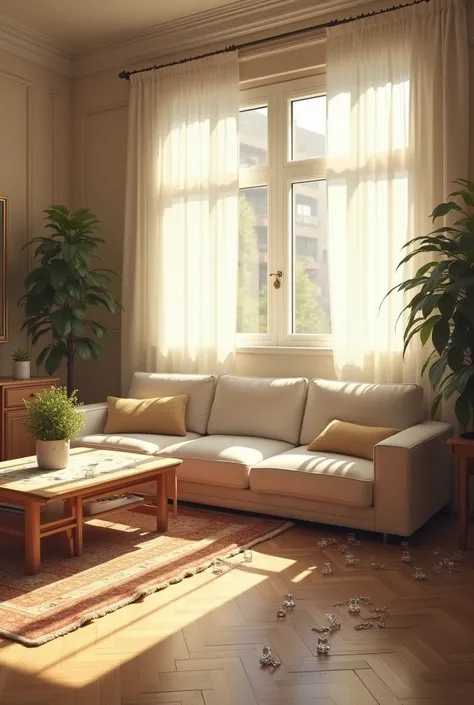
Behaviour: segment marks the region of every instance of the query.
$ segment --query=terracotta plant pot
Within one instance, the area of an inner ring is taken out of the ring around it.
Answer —
[[[36,452],[38,468],[46,470],[58,470],[66,468],[68,464],[70,447],[70,440],[62,440],[48,441],[36,440]]]
[[[30,379],[30,361],[13,361],[12,375],[14,379]]]

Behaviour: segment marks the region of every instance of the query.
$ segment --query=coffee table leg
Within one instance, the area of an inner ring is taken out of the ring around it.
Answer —
[[[458,538],[459,548],[466,549],[467,545],[469,514],[469,503],[470,493],[469,488],[470,480],[469,475],[468,458],[464,457],[459,457],[458,478],[458,486],[459,490],[458,494],[459,530]]]
[[[76,526],[74,532],[74,556],[81,556],[83,551],[83,511],[82,498],[78,496],[74,498],[75,506],[75,512]]]
[[[166,482],[166,473],[162,472],[157,478],[156,483],[156,508],[157,528],[157,532],[165,532],[168,528],[168,504]]]
[[[69,558],[74,556],[74,529],[69,529],[65,532],[66,538],[66,544]],[[75,517],[75,512],[74,508],[75,506],[74,499],[66,499],[64,502],[64,509],[63,513],[64,517]]]
[[[25,505],[25,527],[24,531],[25,551],[25,571],[27,575],[36,574],[40,571],[41,565],[40,530],[40,505],[35,502],[30,502]]]
[[[173,498],[173,511],[176,516],[178,512],[178,481],[176,468],[173,468],[172,472],[173,474],[174,495]]]

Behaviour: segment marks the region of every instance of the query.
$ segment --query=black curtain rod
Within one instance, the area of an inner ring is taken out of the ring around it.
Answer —
[[[297,36],[331,27],[342,25],[363,19],[391,12],[423,3],[430,2],[430,0],[414,0],[411,2],[392,6],[387,8],[366,13],[362,13],[353,17],[332,20],[321,24],[290,31],[276,35],[235,45],[230,45],[225,48],[185,58],[161,65],[156,65],[141,69],[119,72],[119,78],[129,80],[131,75],[185,63],[196,60],[228,52],[250,48],[272,41]]]

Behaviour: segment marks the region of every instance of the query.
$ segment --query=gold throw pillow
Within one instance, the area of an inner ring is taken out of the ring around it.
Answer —
[[[107,397],[108,415],[104,433],[149,433],[179,436],[186,436],[185,417],[188,395],[184,394],[176,396],[142,399]]]
[[[372,427],[345,422],[336,419],[330,422],[327,426],[311,443],[308,447],[308,451],[321,451],[330,452],[373,460],[374,446],[389,437],[399,433],[399,429],[378,427]]]

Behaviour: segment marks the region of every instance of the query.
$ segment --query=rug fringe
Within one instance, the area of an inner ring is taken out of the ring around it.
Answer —
[[[0,627],[0,636],[11,640],[26,646],[39,646],[78,629],[86,624],[116,611],[143,598],[180,582],[186,578],[196,575],[211,567],[217,558],[226,559],[231,558],[258,544],[273,538],[294,526],[294,522],[288,521],[270,532],[242,546],[220,555],[216,555],[202,564],[185,569],[178,575],[163,583],[137,591],[132,595],[102,609],[83,616],[69,625],[47,635],[35,639],[31,639],[8,631]]]

